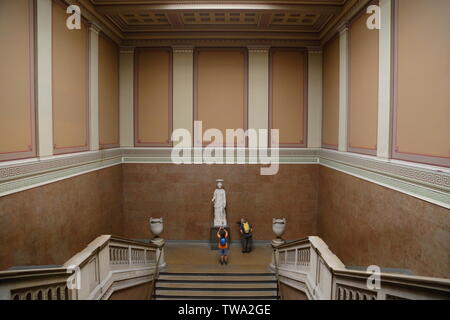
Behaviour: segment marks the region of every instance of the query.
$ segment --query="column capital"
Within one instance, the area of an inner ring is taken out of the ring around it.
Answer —
[[[344,33],[348,32],[349,28],[349,24],[348,21],[346,21],[342,23],[338,26],[337,30],[341,36]]]
[[[307,47],[307,50],[309,54],[322,54],[322,47],[314,46],[316,47]]]
[[[90,31],[95,33],[98,34],[101,30],[101,29],[96,23],[92,22],[90,22],[89,25],[89,29]]]
[[[135,47],[131,46],[121,46],[120,49],[120,53],[123,54],[127,54],[125,53],[132,54],[133,54],[135,49]]]
[[[268,53],[270,49],[270,45],[248,45],[247,48],[249,53]]]
[[[192,45],[172,45],[173,54],[174,53],[193,53],[194,49],[194,46]]]

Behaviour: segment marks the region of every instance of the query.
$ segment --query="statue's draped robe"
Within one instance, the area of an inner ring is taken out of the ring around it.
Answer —
[[[225,190],[223,189],[216,189],[214,192],[214,227],[219,227],[223,226],[223,227],[227,226],[226,214],[225,210],[226,204],[226,197]]]

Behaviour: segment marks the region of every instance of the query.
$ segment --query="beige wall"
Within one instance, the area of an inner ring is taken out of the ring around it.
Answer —
[[[170,145],[170,139],[172,128],[172,54],[171,49],[165,48],[157,48],[153,49],[136,49],[135,64],[135,146],[147,146]]]
[[[238,48],[237,49],[227,48],[225,49],[197,49],[194,54],[194,114],[195,120],[199,120],[203,122],[203,131],[212,128],[220,129],[225,140],[226,134],[225,129],[247,129],[247,50]],[[245,141],[237,141],[238,145],[243,145]],[[206,144],[210,141],[204,141]]]
[[[379,32],[377,29],[371,30],[367,28],[366,24],[367,18],[367,14],[363,14],[353,22],[349,29],[349,99],[348,122],[348,146],[350,151],[375,154],[377,148],[378,84],[378,66],[379,54],[378,50],[379,36]]]
[[[64,153],[84,150],[88,150],[88,110],[89,60],[89,31],[86,24],[82,23],[80,30],[69,30],[66,26],[67,14],[64,6],[58,1],[54,1],[52,9],[52,44],[53,110],[53,131],[54,153]]]
[[[291,146],[306,146],[306,141],[307,79],[307,55],[305,51],[292,49],[280,49],[271,49],[270,60],[270,98],[271,128],[280,130],[279,134],[280,144]]]
[[[334,37],[324,46],[323,53],[323,99],[322,122],[322,146],[328,148],[337,148],[338,144],[339,122],[339,50],[339,37]]]
[[[0,121],[0,160],[14,159],[33,156],[35,154],[34,135],[34,81],[33,24],[33,8],[32,1],[21,0],[19,1],[0,1],[0,49],[1,53],[0,66],[0,108],[1,112]]]
[[[119,145],[119,47],[111,40],[104,35],[101,34],[99,38],[99,124],[99,139],[100,147],[103,148],[111,147]]]
[[[437,0],[432,2],[424,0],[399,0],[398,4],[396,36],[397,34],[396,95],[395,105],[396,115],[394,122],[394,156],[402,159],[418,156],[415,160],[419,161],[444,164],[450,167],[450,92],[449,88],[450,78],[450,21],[448,12],[450,12],[450,2],[446,0]]]

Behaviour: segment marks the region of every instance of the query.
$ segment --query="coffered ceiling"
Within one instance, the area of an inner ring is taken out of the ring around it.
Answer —
[[[247,0],[237,1],[233,0],[211,1],[201,0],[195,1],[159,0],[78,0],[84,5],[116,34],[121,40],[122,44],[131,45],[138,42],[148,41],[180,41],[186,43],[190,41],[207,40],[249,40],[262,42],[287,41],[312,45],[317,45],[331,26],[335,25],[342,16],[349,8],[366,1],[362,0],[292,0],[266,1]]]

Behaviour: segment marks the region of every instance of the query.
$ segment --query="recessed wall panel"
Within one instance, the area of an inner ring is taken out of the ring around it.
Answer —
[[[100,147],[103,148],[115,147],[119,145],[119,48],[115,43],[104,35],[100,35],[99,40],[99,137]]]
[[[323,50],[323,103],[322,126],[322,146],[325,148],[338,149],[339,122],[339,78],[340,66],[339,68],[340,50],[339,38],[337,35],[326,43]]]
[[[395,22],[395,51],[394,110],[393,157],[399,159],[433,164],[446,166],[450,166],[450,64],[450,1],[444,0],[428,1],[424,0],[400,0],[396,3]]]
[[[33,1],[25,0],[17,1],[0,1],[0,49],[1,53],[0,66],[0,108],[2,116],[0,118],[0,160],[8,160],[35,156],[34,109],[34,68]]]
[[[366,154],[376,154],[377,146],[378,110],[378,97],[379,41],[379,31],[376,29],[368,29],[366,23],[369,16],[363,11],[352,23],[349,28],[349,99],[348,122],[348,145],[349,151]]]
[[[151,48],[147,49],[137,49],[135,57],[135,146],[171,146],[170,140],[172,127],[172,53],[170,48]]]
[[[227,48],[225,49],[199,49],[195,51],[194,62],[194,119],[202,121],[203,131],[214,128],[220,130],[224,139],[223,143],[225,143],[226,129],[242,129],[246,130],[247,126],[247,53],[245,49],[237,48]],[[245,139],[235,139],[237,145],[245,145]],[[211,141],[204,141],[207,145]]]
[[[304,50],[298,49],[280,49],[271,49],[270,60],[270,72],[271,76],[270,83],[270,120],[272,129],[279,129],[279,142],[281,146],[292,147],[304,147],[306,143],[307,95],[307,58]]]
[[[54,153],[64,153],[88,150],[88,144],[89,136],[88,132],[89,82],[89,30],[87,25],[82,20],[81,29],[68,29],[66,23],[68,16],[66,12],[66,6],[59,1],[53,1],[52,8],[52,82],[53,108],[53,131]]]

